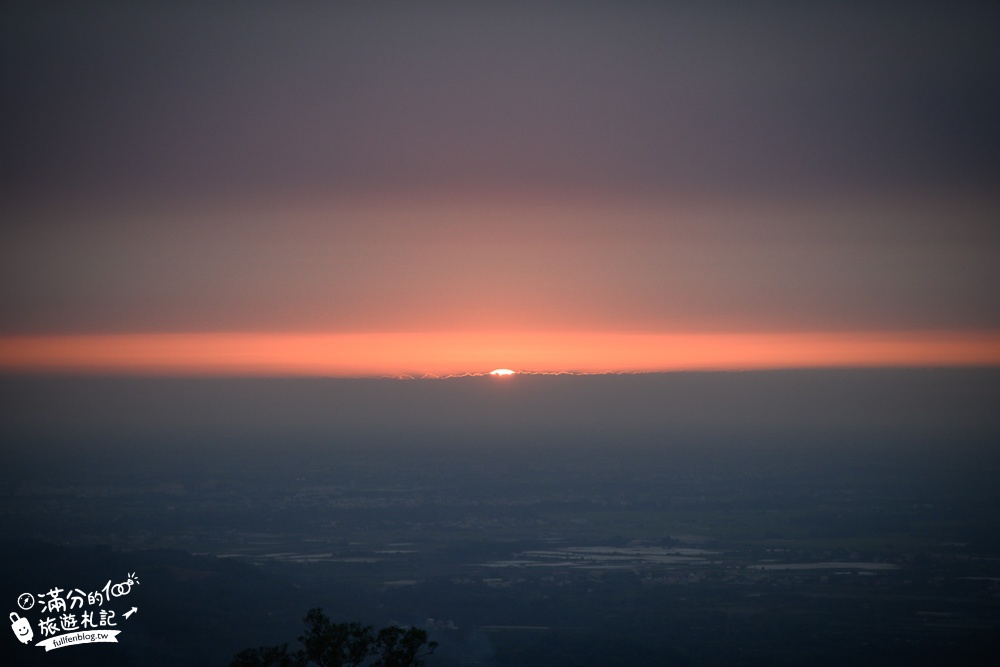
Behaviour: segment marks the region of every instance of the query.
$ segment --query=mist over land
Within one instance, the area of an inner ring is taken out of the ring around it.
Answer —
[[[593,376],[523,376],[410,381],[383,379],[219,379],[8,377],[0,385],[6,438],[2,510],[6,562],[2,594],[13,600],[30,581],[42,587],[74,574],[91,579],[114,563],[142,571],[142,629],[124,633],[122,646],[91,646],[31,658],[135,664],[224,664],[241,648],[293,640],[305,609],[320,605],[335,618],[383,625],[392,621],[427,627],[441,646],[430,665],[659,664],[869,664],[899,658],[926,664],[990,657],[996,645],[1000,494],[997,490],[1000,372],[976,369],[885,369]]]

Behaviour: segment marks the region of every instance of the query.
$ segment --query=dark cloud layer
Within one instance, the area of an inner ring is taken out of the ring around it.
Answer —
[[[562,433],[568,444],[642,434],[653,445],[676,445],[691,435],[745,437],[826,433],[823,437],[861,433],[915,437],[976,437],[990,443],[1000,429],[994,405],[1000,380],[994,369],[857,369],[729,373],[679,373],[607,376],[519,376],[506,382],[487,377],[443,380],[333,379],[30,378],[0,377],[0,397],[7,408],[0,416],[0,426],[8,433],[57,440],[128,442],[144,436],[180,441],[193,437],[240,441],[252,437],[302,439],[339,446],[361,438],[364,443],[397,443],[401,437],[442,441],[472,447],[497,437],[508,448],[524,447]]]
[[[1000,182],[999,10],[988,6],[911,4],[903,11],[883,5],[840,3],[833,7],[626,4],[402,5],[241,4],[40,6],[36,3],[0,8],[0,332],[533,330],[754,331],[996,329],[1000,321],[996,182]]]
[[[213,189],[484,190],[784,189],[993,183],[1000,174],[1000,114],[998,10],[965,6],[888,8],[861,4],[809,10],[790,6],[705,8],[699,4],[669,10],[640,3],[618,6],[576,4],[479,8],[452,5],[322,8],[318,5],[137,8],[111,4],[100,10],[70,6],[5,10],[0,25],[3,104],[0,169],[5,189],[97,188],[109,192]]]

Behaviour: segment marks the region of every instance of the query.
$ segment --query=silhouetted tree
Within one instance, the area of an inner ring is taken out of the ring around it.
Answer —
[[[428,636],[426,631],[416,628],[403,628],[396,626],[390,626],[380,630],[377,637],[376,645],[379,658],[372,667],[420,667],[424,664],[422,658],[433,653],[438,644],[434,642],[428,642]]]
[[[313,662],[319,667],[340,667],[347,666],[356,667],[372,654],[375,637],[370,626],[362,626],[357,623],[348,623],[334,624],[323,612],[321,608],[313,608],[305,616],[306,632],[298,638],[305,648],[297,654],[302,660],[302,666]]]
[[[229,667],[298,667],[298,661],[287,652],[287,643],[280,646],[266,646],[253,649],[246,649],[236,654],[231,662]]]
[[[426,630],[391,626],[381,629],[376,636],[371,626],[363,626],[357,623],[334,624],[319,607],[309,610],[304,619],[305,633],[298,638],[304,648],[290,654],[287,644],[244,650],[235,655],[229,667],[355,667],[367,663],[374,667],[422,667],[424,657],[431,654],[437,646],[437,642],[429,642]]]

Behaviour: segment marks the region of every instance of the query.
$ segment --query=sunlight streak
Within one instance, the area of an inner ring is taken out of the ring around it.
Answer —
[[[243,333],[40,336],[0,337],[0,372],[171,375],[311,376],[440,378],[472,375],[509,376],[516,372],[505,368],[487,372],[471,370],[491,367],[489,362],[501,355],[519,369],[515,374],[651,372],[698,370],[740,370],[823,367],[954,366],[1000,366],[1000,332],[739,333],[663,334],[551,332],[473,333],[419,333],[269,334]]]

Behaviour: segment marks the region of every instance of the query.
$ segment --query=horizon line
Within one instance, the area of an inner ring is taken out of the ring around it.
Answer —
[[[312,377],[385,377],[438,379],[489,374],[495,368],[523,369],[516,374],[594,375],[688,371],[738,371],[807,368],[972,367],[1000,367],[1000,331],[937,331],[776,332],[766,333],[641,333],[552,331],[548,332],[442,332],[292,333],[220,332],[214,333],[71,334],[0,336],[0,374],[25,374]]]

